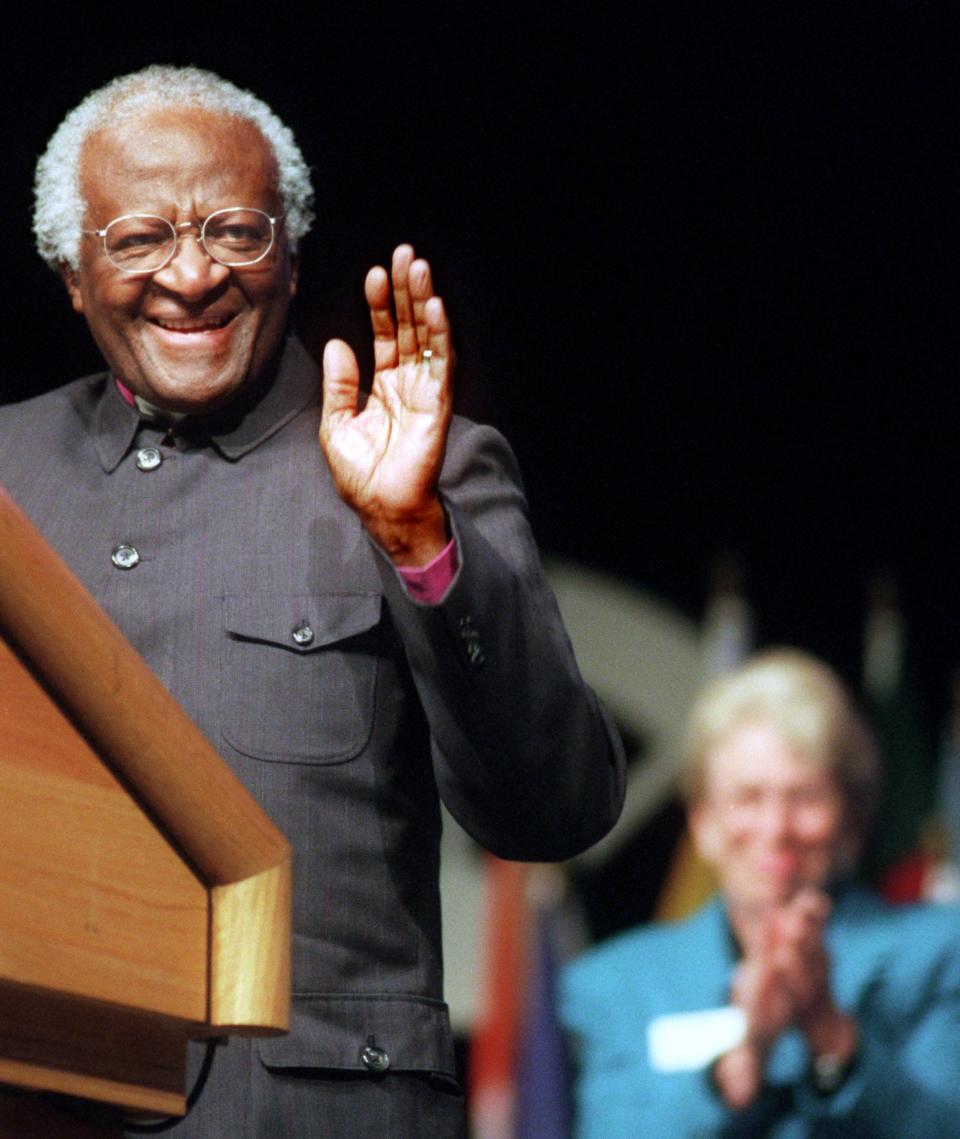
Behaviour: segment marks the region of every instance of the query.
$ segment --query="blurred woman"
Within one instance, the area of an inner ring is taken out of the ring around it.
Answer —
[[[578,1135],[582,1139],[724,1135],[930,1138],[960,1135],[960,911],[921,906],[892,909],[850,880],[877,798],[877,758],[871,734],[839,679],[821,662],[796,650],[766,652],[711,683],[695,706],[688,725],[685,786],[689,826],[699,853],[714,870],[720,889],[714,900],[686,922],[635,929],[593,949],[568,967],[562,982],[562,1016],[579,1042]]]

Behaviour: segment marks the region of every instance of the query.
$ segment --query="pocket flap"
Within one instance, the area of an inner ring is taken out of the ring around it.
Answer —
[[[222,686],[221,729],[225,741],[244,755],[270,761],[315,764],[338,763],[357,757],[371,735],[379,656],[381,596],[379,592],[358,593],[225,595],[223,616],[222,673],[230,680]]]
[[[257,1047],[261,1062],[269,1068],[327,1068],[358,1071],[370,1070],[363,1057],[365,1048],[373,1048],[385,1059],[389,1070],[433,1072],[451,1077],[456,1073],[447,1006],[442,1001],[411,995],[366,995],[295,996],[291,1013],[291,1030],[287,1036],[257,1040]]]
[[[376,625],[380,617],[382,597],[378,592],[307,595],[229,595],[224,598],[224,619],[227,632],[235,637],[279,645],[295,651],[308,652],[362,633]]]

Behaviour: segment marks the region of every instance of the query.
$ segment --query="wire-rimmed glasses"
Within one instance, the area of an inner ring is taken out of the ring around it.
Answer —
[[[177,226],[164,217],[151,214],[128,214],[115,219],[102,229],[82,231],[102,239],[105,255],[113,266],[123,273],[140,274],[157,272],[174,259],[180,236],[194,236],[208,255],[215,261],[231,268],[250,266],[262,261],[270,252],[276,240],[276,228],[283,215],[272,217],[261,209],[244,207],[229,207],[213,212],[200,222],[184,222]],[[185,229],[199,229],[198,234],[185,234]]]

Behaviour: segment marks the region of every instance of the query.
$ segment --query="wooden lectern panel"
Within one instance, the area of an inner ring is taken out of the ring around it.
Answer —
[[[29,1090],[85,1097],[141,1112],[175,1114],[185,1111],[184,1067],[187,1038],[236,1033],[270,1035],[288,1029],[290,996],[291,852],[286,840],[126,640],[22,513],[0,489],[0,1081],[26,1090],[19,1097],[0,1093],[0,1137],[41,1134],[48,1105]]]
[[[134,1112],[143,1110],[151,1114],[182,1114],[185,1107],[185,1045],[189,1026],[170,1018],[118,1008],[38,990],[0,984],[0,1080],[20,1087],[100,1100]]]
[[[0,847],[0,974],[5,980],[202,1022],[206,1018],[208,895],[203,884],[6,645],[0,642],[0,799],[4,803]]]

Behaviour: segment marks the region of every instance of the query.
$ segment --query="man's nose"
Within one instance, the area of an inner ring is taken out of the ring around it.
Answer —
[[[221,284],[229,274],[230,269],[211,258],[200,242],[198,234],[181,232],[173,258],[161,269],[154,274],[154,281],[163,288],[189,299],[198,299]]]

